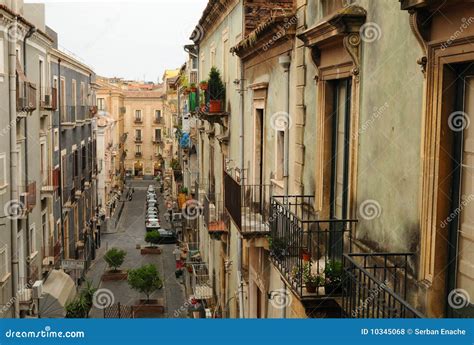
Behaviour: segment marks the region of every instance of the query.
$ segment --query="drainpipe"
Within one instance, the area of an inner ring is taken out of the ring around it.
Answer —
[[[284,102],[284,111],[288,117],[284,130],[284,169],[283,173],[284,181],[284,187],[285,203],[288,203],[289,185],[289,134],[290,118],[289,111],[290,83],[290,69],[291,57],[288,55],[284,55],[279,57],[279,65],[283,68],[284,76],[285,89]],[[282,318],[286,318],[286,305],[281,310],[282,314]],[[287,288],[286,284],[282,279],[282,285],[283,289],[287,292]]]
[[[28,146],[28,116],[24,120],[24,126],[25,148],[25,186],[28,186],[29,180],[29,174],[28,169],[29,165],[27,156],[29,151]],[[36,28],[31,27],[25,36],[23,42],[23,69],[26,78],[27,76],[27,40],[36,32]],[[28,276],[30,276],[30,263],[29,256],[31,252],[31,245],[29,231],[30,222],[29,221],[29,212],[26,215],[26,229],[27,251],[27,268]],[[27,87],[25,84],[25,96],[27,92]],[[41,95],[41,89],[40,92]]]
[[[286,125],[284,131],[284,170],[283,174],[284,180],[284,191],[286,202],[288,201],[289,187],[289,132],[290,118],[289,111],[290,83],[290,69],[291,57],[288,55],[284,55],[279,58],[279,65],[283,68],[285,81],[284,110],[287,116],[288,116]]]
[[[64,226],[63,203],[63,189],[62,184],[63,186],[62,175],[63,171],[62,162],[62,130],[61,126],[62,116],[62,99],[61,76],[61,60],[62,59],[58,58],[58,110],[59,108],[58,115],[58,135],[59,141],[58,139],[59,153],[59,166],[60,170],[59,179],[59,188],[60,210],[61,236],[61,245],[62,249],[61,254],[61,258],[64,259],[65,248],[64,247],[65,243],[64,236]]]
[[[239,136],[240,142],[240,168],[241,174],[243,173],[245,164],[244,161],[244,122],[245,118],[244,113],[244,66],[242,60],[243,59],[239,59],[240,63],[240,81],[239,86],[240,104],[239,108],[240,114]],[[238,235],[237,255],[238,259],[238,268],[237,275],[238,273],[239,297],[239,316],[241,319],[245,317],[244,302],[244,297],[242,271],[242,239],[240,235]]]
[[[9,101],[10,107],[9,111],[10,129],[10,158],[11,156],[10,170],[11,200],[18,203],[19,198],[18,181],[18,154],[16,136],[16,122],[17,116],[16,109],[17,105],[16,100],[16,42],[16,34],[13,34],[8,44],[8,51],[9,57],[8,62],[9,66]],[[12,296],[14,297],[13,310],[15,318],[19,318],[19,302],[17,297],[18,291],[19,262],[18,259],[18,222],[16,217],[11,217],[11,244],[12,248],[11,252],[12,288]],[[18,26],[17,17],[15,16],[11,29],[15,33],[18,31],[17,24]],[[16,0],[12,4],[12,9],[16,14]]]

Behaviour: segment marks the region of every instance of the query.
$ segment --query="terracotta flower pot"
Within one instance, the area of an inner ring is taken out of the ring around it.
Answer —
[[[212,113],[217,113],[221,112],[221,101],[219,100],[210,100],[209,103],[209,112]]]
[[[203,83],[199,85],[201,90],[205,91],[206,90],[208,89],[208,85],[207,83]]]

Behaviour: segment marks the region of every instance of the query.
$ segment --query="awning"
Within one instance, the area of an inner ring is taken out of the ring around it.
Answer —
[[[62,270],[53,270],[49,275],[43,285],[42,294],[39,300],[39,316],[42,318],[64,318],[66,315],[65,305],[75,297],[76,293],[76,288],[72,278]]]

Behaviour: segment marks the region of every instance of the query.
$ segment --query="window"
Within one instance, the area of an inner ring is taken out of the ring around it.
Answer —
[[[141,110],[136,110],[135,113],[135,121],[137,122],[141,122],[142,118],[142,114]]]
[[[277,130],[276,133],[276,178],[277,180],[281,180],[283,179],[284,159],[284,146],[285,132],[283,131]]]
[[[84,82],[81,82],[80,87],[80,105],[82,106],[86,105],[86,97],[85,86]]]
[[[76,80],[73,79],[72,82],[72,89],[71,94],[72,108],[73,106],[72,113],[72,117],[73,121],[76,121],[76,115],[77,97],[77,87]]]
[[[4,153],[0,153],[0,186],[4,186],[7,185],[7,180],[6,161],[6,154]],[[1,275],[0,277],[1,279]]]
[[[59,150],[59,130],[58,128],[54,128],[54,135],[53,140],[54,146],[54,150],[57,151]]]
[[[34,223],[30,228],[29,231],[30,250],[30,255],[32,255],[36,253],[36,231]]]
[[[216,60],[216,50],[213,46],[213,48],[211,48],[210,53],[210,59],[211,67],[215,66]]]
[[[84,171],[86,170],[87,162],[87,157],[86,146],[84,146],[86,145],[82,146],[82,170]]]
[[[97,102],[98,110],[103,111],[105,111],[105,99],[103,98],[97,98]]]
[[[58,89],[58,78],[57,76],[53,76],[53,87],[57,89],[56,90]],[[56,92],[56,105],[60,104],[59,103],[59,92]]]
[[[79,157],[78,150],[76,149],[73,154],[73,173],[74,177],[77,177],[79,173]]]
[[[45,89],[45,69],[44,62],[43,58],[40,57],[39,62],[39,86],[40,96],[40,100],[43,100],[45,92],[44,87]]]
[[[162,122],[161,121],[161,110],[155,110],[155,121],[158,123]]]
[[[61,112],[62,110],[62,117],[61,121],[63,122],[67,122],[68,116],[66,112],[66,82],[64,78],[62,77],[61,76],[60,85],[60,90],[61,88],[60,94],[61,92],[60,106],[62,107]]]
[[[68,151],[64,150],[63,151],[61,154],[62,158],[61,165],[61,190],[63,194],[63,199],[66,200],[67,200],[67,192],[65,187],[67,186],[67,180],[66,182],[67,172],[67,152]]]
[[[5,73],[5,63],[4,65],[5,58],[5,54],[4,41],[1,37],[0,39],[0,79],[1,77],[0,81],[3,81],[3,76],[1,76],[1,75]]]
[[[141,145],[136,145],[136,153],[141,153]]]
[[[40,143],[40,155],[41,173],[43,181],[43,184],[47,184],[48,182],[48,175],[49,173],[47,167],[47,158],[46,147],[46,143]]]
[[[157,128],[156,130],[155,128],[155,141],[157,142],[161,141],[161,129]]]
[[[136,129],[135,133],[135,137],[137,140],[141,140],[141,136],[142,132],[141,134],[141,129]]]
[[[9,273],[8,267],[9,269],[8,254],[8,248],[6,244],[4,244],[4,245],[0,247],[0,282],[4,282],[6,278]],[[6,232],[5,225],[0,225],[0,230],[3,234],[4,233]]]

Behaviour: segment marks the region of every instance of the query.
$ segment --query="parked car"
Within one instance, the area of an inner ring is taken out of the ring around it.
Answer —
[[[158,217],[159,213],[158,211],[147,211],[146,213],[146,217],[153,216],[154,216]]]
[[[158,209],[155,207],[148,207],[146,211],[147,213],[154,212],[158,213]]]
[[[155,189],[153,185],[149,185],[147,190],[150,191],[154,191]]]
[[[156,197],[156,193],[153,191],[150,192],[149,190],[147,193],[147,198],[152,197]]]
[[[147,227],[147,231],[151,231],[156,230],[158,231],[160,235],[159,242],[161,244],[173,244],[177,243],[177,238],[176,234],[172,231],[164,229],[160,227],[156,227],[150,226],[151,227]]]
[[[161,229],[160,223],[157,221],[153,222],[148,222],[145,224],[146,230],[147,232],[155,230]]]

